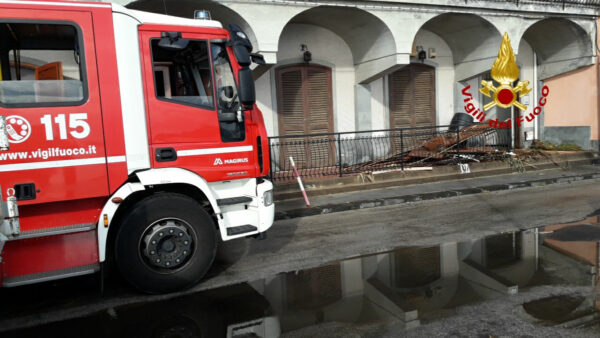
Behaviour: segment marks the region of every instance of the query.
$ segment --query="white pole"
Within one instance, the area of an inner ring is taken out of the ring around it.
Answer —
[[[510,116],[511,122],[511,126],[510,130],[511,134],[511,147],[514,152],[515,146],[515,135],[516,123],[515,119],[514,106],[511,106],[510,110],[511,114],[511,118]]]
[[[296,176],[299,186],[303,195],[305,202],[307,206],[310,206],[310,202],[309,201],[304,187],[300,176],[295,165],[295,163],[292,157],[290,155],[289,159],[292,166],[294,172]]]

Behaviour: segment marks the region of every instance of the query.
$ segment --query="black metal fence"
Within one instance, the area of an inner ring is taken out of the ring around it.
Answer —
[[[518,6],[521,5],[531,4],[552,5],[557,5],[562,6],[563,10],[567,6],[574,6],[589,7],[593,8],[600,7],[600,0],[488,0],[494,2],[504,2],[513,3]],[[465,0],[465,3],[468,4],[470,0]]]
[[[511,145],[510,130],[492,128],[483,123],[459,129],[451,126],[441,126],[334,133],[269,137],[271,166],[271,179],[276,180],[288,180],[295,179],[290,156],[294,161],[301,177],[336,176],[359,173],[403,169],[413,167],[439,165],[489,159],[503,155],[505,151],[509,150]]]

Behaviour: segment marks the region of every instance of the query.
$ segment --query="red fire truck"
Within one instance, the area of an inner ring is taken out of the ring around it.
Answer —
[[[251,63],[265,63],[260,55],[252,53],[252,44],[238,26],[230,25],[228,32],[205,11],[198,11],[195,20],[130,10],[114,4],[93,2],[11,1],[1,0],[0,8],[0,282],[4,288],[97,272],[109,261],[115,262],[124,278],[142,291],[153,293],[167,292],[187,287],[199,281],[208,270],[214,258],[219,234],[222,241],[251,236],[261,238],[273,222],[274,210],[271,182],[265,179],[269,169],[268,141],[261,113],[256,106]]]

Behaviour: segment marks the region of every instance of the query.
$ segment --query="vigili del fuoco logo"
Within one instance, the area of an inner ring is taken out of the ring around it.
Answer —
[[[482,94],[493,100],[483,106],[483,110],[476,108],[472,102],[473,98],[469,91],[470,85],[466,86],[462,91],[466,105],[464,107],[465,112],[471,115],[480,122],[484,122],[487,116],[485,112],[495,106],[503,108],[509,108],[513,106],[524,112],[528,107],[517,100],[519,96],[527,96],[532,91],[529,87],[529,81],[518,81],[514,87],[513,84],[518,79],[520,74],[510,42],[507,32],[503,37],[497,57],[491,69],[491,76],[494,81],[489,81],[482,80],[479,90]],[[546,105],[546,98],[549,92],[549,88],[544,86],[541,93],[542,95],[533,111],[526,116],[519,115],[515,118],[517,126],[521,126],[525,120],[529,122],[533,121],[542,111],[542,107]],[[488,121],[489,126],[502,129],[511,128],[513,123],[510,118],[505,121],[499,121],[496,119]],[[500,84],[495,87],[494,82]]]

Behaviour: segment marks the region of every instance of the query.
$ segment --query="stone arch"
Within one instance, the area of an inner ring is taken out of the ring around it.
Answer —
[[[458,81],[474,76],[490,68],[497,55],[498,49],[500,45],[502,36],[497,27],[489,21],[480,16],[474,14],[460,13],[445,13],[436,16],[425,22],[417,31],[413,37],[413,43],[419,32],[423,30],[431,32],[442,38],[446,42],[452,53],[452,59],[455,66],[455,76]]]
[[[162,0],[138,0],[136,1],[129,1],[126,5],[127,8],[165,14],[165,6],[169,15],[191,18],[193,16],[194,10],[203,9],[210,11],[212,19],[221,22],[223,28],[227,29],[230,23],[236,24],[240,26],[248,36],[256,51],[258,47],[257,44],[258,43],[254,28],[238,13],[234,10],[215,1],[209,0],[196,1],[192,0],[187,0],[167,1],[164,4]]]
[[[577,23],[571,20],[563,18],[546,18],[531,24],[524,32],[521,39],[525,41],[532,47],[536,54],[539,67],[539,79],[544,79],[588,65],[593,64],[595,53],[595,44],[584,28]]]
[[[331,6],[317,6],[303,11],[295,15],[287,22],[280,35],[280,43],[285,31],[288,26],[296,24],[317,26],[328,30],[334,33],[344,40],[350,49],[356,73],[356,83],[368,82],[397,65],[396,58],[396,44],[391,30],[381,19],[365,10],[353,7]]]

